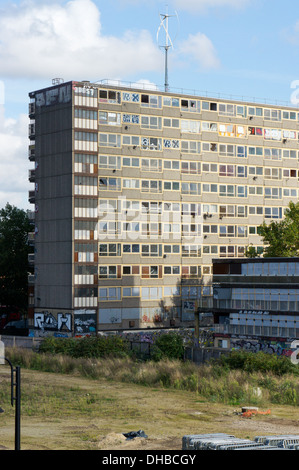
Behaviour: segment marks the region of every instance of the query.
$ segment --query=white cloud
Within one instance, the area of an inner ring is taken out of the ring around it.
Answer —
[[[28,115],[20,115],[17,120],[4,117],[4,107],[0,105],[0,208],[3,208],[7,202],[20,208],[30,208],[28,201],[28,190],[33,189],[32,185],[28,181],[28,170],[29,166],[28,155]]]
[[[192,12],[200,12],[205,11],[209,9],[217,7],[230,8],[240,9],[248,5],[253,0],[174,0],[175,7],[184,10]]]
[[[204,69],[214,69],[220,67],[220,61],[218,57],[214,46],[212,42],[205,34],[199,32],[194,35],[189,35],[188,39],[182,42],[179,47],[179,54],[185,58],[191,59],[192,63],[197,63],[197,65]]]
[[[17,7],[9,6],[1,12],[0,21],[0,68],[2,77],[52,78],[58,76],[68,79],[95,79],[131,75],[143,71],[156,70],[161,67],[161,53],[147,30],[127,31],[120,37],[102,35],[101,29],[100,12],[92,0],[72,0],[65,4],[30,1],[26,1]]]

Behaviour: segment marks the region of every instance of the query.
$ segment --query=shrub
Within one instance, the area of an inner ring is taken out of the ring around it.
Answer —
[[[181,360],[184,356],[184,351],[183,340],[181,336],[174,333],[167,333],[169,334],[164,334],[157,338],[154,345],[153,350],[152,356],[154,361],[159,361],[165,359],[176,359]]]
[[[55,355],[57,354],[70,356],[74,358],[99,358],[109,356],[123,356],[128,354],[128,346],[125,340],[117,336],[112,336],[73,338],[60,338],[48,337],[43,340],[39,348],[39,352]]]

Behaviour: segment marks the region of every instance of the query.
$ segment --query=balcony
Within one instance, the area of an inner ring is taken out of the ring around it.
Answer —
[[[35,279],[35,275],[31,274],[29,274],[28,277],[28,284],[30,285],[34,285]]]
[[[34,245],[35,237],[35,232],[29,232],[28,235],[28,243],[30,246]]]
[[[35,102],[30,102],[28,106],[28,111],[29,117],[34,117],[35,113]]]
[[[29,191],[29,195],[28,199],[29,203],[34,204],[35,202],[35,191],[33,190],[34,191]]]
[[[34,123],[30,123],[29,126],[28,132],[29,136],[29,140],[30,138],[31,140],[35,138],[35,123],[33,122]]]
[[[35,161],[35,145],[30,145],[28,149],[28,152],[29,160],[33,162]]]
[[[30,266],[34,265],[35,256],[34,253],[29,253],[28,256],[28,263]]]
[[[34,183],[35,181],[35,169],[30,169],[29,172],[29,177],[28,175],[29,182],[30,182]]]

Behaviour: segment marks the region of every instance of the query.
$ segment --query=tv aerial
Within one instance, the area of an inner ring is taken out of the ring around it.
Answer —
[[[166,6],[167,13],[163,14],[160,13],[160,24],[157,33],[157,43],[159,44],[159,36],[161,29],[163,29],[165,33],[165,42],[163,45],[159,45],[160,49],[161,48],[165,50],[165,82],[164,86],[165,88],[165,92],[169,91],[168,74],[168,52],[170,48],[173,48],[173,43],[170,36],[169,31],[169,18],[176,17],[177,19],[177,23],[179,22],[178,17],[176,10],[174,15],[169,15],[168,12],[168,6]]]

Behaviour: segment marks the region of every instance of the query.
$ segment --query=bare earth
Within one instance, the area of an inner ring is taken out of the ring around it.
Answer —
[[[194,392],[187,392],[147,387],[101,380],[91,380],[78,377],[22,370],[22,388],[26,397],[21,409],[21,450],[182,450],[182,436],[190,434],[225,432],[233,434],[237,437],[253,439],[256,435],[287,434],[299,433],[299,408],[289,406],[272,406],[270,415],[247,418],[240,415],[241,407],[205,402]],[[0,449],[14,450],[14,410],[6,405],[5,413],[0,413]],[[44,395],[44,401],[34,411],[34,402],[29,410],[26,400],[32,390],[32,395],[40,392],[40,396]],[[127,440],[122,433],[143,430],[148,437]],[[62,395],[53,402],[50,390],[61,391]],[[9,379],[9,374],[0,370],[0,383]],[[93,397],[90,405],[86,405],[86,397]],[[81,411],[80,403],[84,400]],[[74,400],[70,398],[73,392]]]

